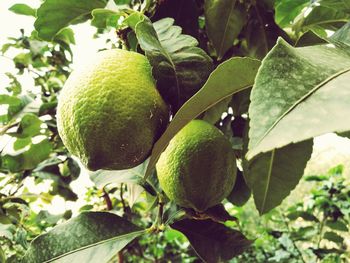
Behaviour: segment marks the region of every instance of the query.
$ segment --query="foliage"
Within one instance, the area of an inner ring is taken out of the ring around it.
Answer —
[[[310,194],[306,195],[302,201],[285,208],[279,208],[272,211],[264,216],[267,224],[256,227],[259,237],[254,243],[253,247],[236,259],[238,263],[242,261],[250,262],[346,262],[350,256],[346,240],[349,234],[350,213],[349,206],[350,188],[349,183],[342,174],[344,168],[340,165],[329,170],[328,174],[322,175],[305,176],[305,184],[313,184]],[[242,224],[242,228],[248,228],[252,226],[243,218],[250,215],[246,210],[240,217]],[[249,210],[249,206],[244,208]]]
[[[1,56],[12,60],[16,73],[7,73],[9,85],[1,89],[0,98],[0,248],[0,261],[17,262],[23,257],[24,262],[53,262],[59,257],[61,262],[98,257],[101,262],[114,261],[141,262],[154,261],[195,262],[199,258],[207,262],[229,261],[267,262],[308,262],[313,260],[338,261],[345,257],[346,245],[344,241],[349,224],[349,189],[341,175],[341,167],[336,168],[326,175],[305,178],[319,183],[307,201],[282,210],[274,210],[298,183],[312,151],[312,138],[327,132],[336,132],[342,136],[348,136],[350,125],[342,119],[349,114],[349,33],[349,1],[319,0],[204,1],[200,0],[174,1],[93,0],[60,1],[44,0],[38,9],[17,2],[10,9],[13,13],[35,17],[35,30],[29,34],[22,30],[19,38],[11,37],[1,48]],[[114,39],[117,47],[145,54],[152,66],[158,89],[171,108],[171,122],[154,146],[150,158],[138,167],[120,171],[99,171],[89,174],[95,185],[86,192],[84,203],[78,212],[67,210],[61,214],[52,214],[42,207],[59,196],[74,203],[78,197],[71,187],[72,182],[86,175],[86,171],[79,166],[79,162],[67,152],[58,135],[56,125],[57,96],[70,73],[73,54],[71,48],[75,43],[74,32],[69,26],[87,21],[96,28],[96,37],[115,31]],[[194,118],[202,118],[216,125],[230,141],[238,160],[238,180],[224,206],[218,205],[202,213],[179,207],[168,200],[159,187],[154,168],[160,155],[174,135]],[[250,216],[243,216],[250,203],[245,205],[251,194],[260,214],[268,213],[249,225]],[[31,184],[48,186],[38,194],[32,193]],[[28,76],[34,84],[22,82],[21,76]],[[273,223],[266,229],[258,222],[265,221]],[[252,243],[251,248],[243,252]]]

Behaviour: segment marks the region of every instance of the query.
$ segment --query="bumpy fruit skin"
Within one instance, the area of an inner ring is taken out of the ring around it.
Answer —
[[[199,212],[204,211],[213,206],[219,203],[228,196],[233,188],[236,178],[236,159],[230,143],[218,128],[202,120],[193,120],[182,129],[170,142],[167,148],[161,155],[159,160],[156,165],[157,173],[161,188],[169,198],[182,207],[192,208]]]
[[[107,169],[116,170],[131,168],[143,162],[149,155],[154,143],[164,130],[168,122],[168,108],[157,90],[151,72],[151,67],[146,57],[138,53],[117,49],[98,52],[88,64],[83,66],[76,70],[70,75],[63,88],[60,95],[57,110],[57,124],[60,137],[67,148],[72,154],[77,156],[89,170]]]

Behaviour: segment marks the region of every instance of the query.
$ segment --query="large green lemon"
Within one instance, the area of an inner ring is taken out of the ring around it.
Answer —
[[[204,211],[213,206],[219,203],[228,196],[233,188],[236,178],[236,158],[230,143],[219,129],[212,125],[202,120],[193,120],[182,129],[170,142],[167,148],[161,155],[156,165],[156,169],[161,188],[169,198],[182,207],[192,208],[200,212]]]
[[[70,75],[61,92],[58,103],[57,114],[57,122],[58,130],[64,144],[70,152],[80,158],[83,164],[90,170],[105,169],[117,170],[131,168],[143,162],[149,155],[153,145],[168,123],[168,111],[167,106],[156,89],[154,80],[151,73],[151,67],[146,57],[138,53],[117,49],[98,52],[88,64],[82,65]]]

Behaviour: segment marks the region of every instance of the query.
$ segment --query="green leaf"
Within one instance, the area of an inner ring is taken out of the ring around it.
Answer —
[[[110,26],[115,28],[117,27],[117,23],[119,19],[121,16],[119,13],[112,10],[105,9],[99,8],[101,9],[94,9],[91,14],[92,14],[93,19],[91,21],[91,25],[95,26],[95,27],[104,29]]]
[[[243,58],[235,57],[222,63],[212,72],[207,81],[201,89],[181,107],[171,122],[166,130],[154,146],[150,160],[145,175],[146,179],[150,175],[160,155],[164,150],[170,141],[185,125],[205,111],[226,98],[229,97],[233,94],[253,86],[255,76],[260,65],[260,61],[249,58]]]
[[[344,238],[337,234],[338,233],[328,231],[324,233],[323,238],[328,240],[331,241],[336,242],[334,243],[342,244],[344,240]]]
[[[103,8],[106,4],[106,0],[77,0],[73,1],[69,0],[45,0],[43,4],[39,8],[37,11],[37,18],[34,25],[36,30],[38,31],[38,36],[42,39],[47,41],[51,41],[56,34],[62,29],[69,25],[83,22],[90,18],[90,14],[93,9],[98,8]]]
[[[51,152],[52,148],[51,142],[46,138],[40,142],[35,144],[31,143],[29,147],[14,153],[7,153],[2,156],[2,164],[5,168],[10,170],[12,172],[18,172],[23,170],[27,170],[35,168],[39,163],[47,158]]]
[[[57,32],[59,33],[55,35],[54,40],[56,42],[62,42],[68,45],[73,44],[75,44],[75,39],[73,30],[69,28],[65,28]]]
[[[36,9],[33,8],[25,4],[15,4],[9,8],[9,10],[17,14],[22,15],[31,16],[35,17],[36,15]]]
[[[152,24],[148,17],[140,16],[140,21],[136,24],[135,29],[136,36],[142,49],[143,49],[153,68],[153,75],[157,82],[157,87],[165,100],[172,105],[172,110],[174,114],[184,102],[199,90],[204,83],[212,69],[212,60],[203,50],[197,47],[198,41],[194,38],[188,35],[181,34],[181,28],[173,25],[174,20],[170,18],[166,18],[158,21]],[[133,25],[136,22],[132,21]]]
[[[348,230],[348,229],[347,225],[343,222],[338,220],[339,221],[328,221],[326,222],[326,226],[332,229],[340,231],[344,231],[347,232]]]
[[[41,129],[42,122],[36,115],[29,113],[23,116],[16,131],[12,133],[8,133],[9,135],[20,138],[31,137],[33,137],[39,134]]]
[[[247,185],[243,176],[243,174],[242,172],[238,170],[237,173],[237,178],[233,189],[229,196],[227,198],[231,203],[237,206],[243,206],[249,199],[251,195],[251,191]]]
[[[277,44],[264,60],[257,76],[251,95],[251,102],[249,110],[250,122],[248,159],[252,159],[256,155],[282,147],[290,143],[296,143],[329,132],[340,132],[350,130],[350,123],[344,121],[344,116],[350,116],[349,102],[350,98],[350,91],[347,87],[350,79],[350,58],[345,51],[324,45],[298,48],[291,47],[284,41],[280,39]]]
[[[63,224],[57,226],[48,232],[39,236],[33,240],[27,252],[24,257],[23,262],[29,263],[44,262],[58,262],[62,263],[81,262],[107,262],[119,251],[135,238],[143,234],[145,231],[126,220],[114,214],[105,212],[83,212],[83,213]]]
[[[311,2],[308,0],[286,0],[282,1],[279,1],[275,9],[275,19],[277,23],[281,27],[283,28],[291,25],[295,18],[300,14],[304,7],[309,6],[307,5]]]
[[[312,140],[308,140],[297,144],[291,144],[282,148],[273,150],[259,155],[244,165],[244,175],[249,187],[252,190],[255,204],[260,214],[264,214],[280,204],[284,198],[288,196],[291,190],[295,188],[303,174],[307,162],[311,156],[312,150]]]
[[[295,220],[299,218],[299,217],[307,221],[311,221],[318,222],[320,221],[311,213],[306,211],[294,211],[289,213],[288,212],[287,217],[291,220]]]
[[[229,48],[233,46],[233,42],[238,36],[246,22],[246,11],[244,5],[239,2],[241,1],[233,0],[225,0],[221,1],[213,0],[206,0],[204,10],[205,14],[206,28],[209,38],[213,44],[217,54],[219,60],[221,59]]]
[[[227,98],[217,103],[217,104],[206,111],[205,112],[203,117],[201,118],[204,120],[210,123],[214,124],[219,120],[220,120],[223,113],[227,111],[228,107],[228,105],[231,101],[231,97],[227,97]]]
[[[152,21],[157,21],[163,18],[169,17],[174,19],[176,24],[182,28],[184,33],[192,36],[198,39],[198,30],[199,26],[198,19],[199,13],[199,8],[195,0],[166,0],[168,1],[163,1],[159,3],[156,9],[154,14],[151,18]]]
[[[274,17],[274,11],[267,8],[262,1],[255,1],[251,7],[248,15],[249,19],[246,25],[242,31],[241,35],[244,39],[239,49],[247,56],[248,56],[260,59],[264,58],[269,51],[275,44],[278,37],[281,36],[287,40],[289,39],[288,35],[276,24]]]
[[[333,24],[337,22],[341,22],[345,23],[349,21],[350,17],[350,1],[348,0],[341,1],[333,0],[322,0],[314,3],[310,5],[310,9],[301,14],[293,26],[294,29],[298,31],[300,30],[305,31],[312,28],[322,28],[327,29],[328,26]],[[309,12],[306,14],[305,16],[305,12]]]
[[[332,35],[330,38],[330,41],[336,45],[349,51],[350,53],[350,22],[349,22],[346,24]]]
[[[212,263],[229,260],[235,256],[240,254],[251,245],[252,242],[246,238],[243,234],[236,230],[231,229],[222,224],[209,220],[199,220],[183,219],[185,220],[178,221],[172,224],[171,227],[183,233],[189,240],[193,248],[201,259],[205,262]]]
[[[115,171],[99,170],[95,172],[90,172],[90,179],[95,183],[97,187],[101,188],[107,185],[112,183],[116,184],[125,183],[137,184],[142,186],[147,191],[154,196],[156,193],[152,185],[146,181],[145,181],[144,177],[145,173],[148,163],[148,161],[146,161],[134,168],[125,170]]]

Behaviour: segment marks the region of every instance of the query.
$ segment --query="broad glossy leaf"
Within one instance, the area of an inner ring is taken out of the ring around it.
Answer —
[[[276,149],[266,153],[261,154],[257,156],[249,162],[245,161],[244,164],[244,175],[247,183],[251,190],[252,190],[255,204],[260,214],[264,214],[280,204],[290,193],[296,186],[302,177],[307,161],[310,159],[312,151],[312,139],[295,144],[291,144],[279,149]]]
[[[304,7],[308,6],[310,2],[309,0],[284,0],[282,1],[275,1],[279,3],[275,6],[275,19],[277,23],[279,26],[284,27],[290,26],[296,17],[300,14]]]
[[[344,239],[343,237],[334,232],[333,232],[328,231],[324,233],[323,238],[336,243],[341,244],[343,243]]]
[[[15,4],[9,8],[9,10],[17,14],[31,16],[35,17],[36,15],[36,10],[33,8],[25,4],[21,4],[23,3],[19,4]]]
[[[345,23],[349,21],[350,17],[350,0],[337,1],[339,0],[320,0],[314,3],[310,3],[310,9],[301,14],[298,19],[292,27],[297,31],[301,30],[305,31],[312,28],[319,28],[329,29],[329,27],[334,30],[333,26],[336,22],[340,22]],[[309,12],[306,15],[305,12]]]
[[[330,38],[330,41],[341,48],[345,49],[346,50],[350,53],[350,22],[349,22],[346,24],[332,35]]]
[[[96,9],[95,8],[92,12],[92,18],[93,16],[91,23],[94,26],[98,28],[107,28],[108,26],[112,26],[116,27],[117,25],[118,19],[120,18],[120,14],[119,13],[112,10],[100,8]]]
[[[107,262],[119,251],[135,238],[146,232],[140,228],[126,220],[114,214],[105,212],[83,212],[83,213],[65,223],[59,225],[55,227],[48,232],[37,237],[32,242],[22,261],[23,263],[52,262],[62,263],[83,262]]]
[[[27,114],[22,117],[22,118],[16,131],[17,132],[6,133],[8,134],[15,137],[22,138],[29,137],[33,137],[39,134],[41,129],[42,121],[36,116],[38,115],[31,114]]]
[[[212,69],[212,60],[203,50],[197,47],[198,41],[192,37],[181,33],[182,29],[178,26],[173,26],[174,20],[171,18],[166,18],[158,21],[152,24],[148,17],[140,16],[138,22],[135,27],[136,36],[142,49],[143,49],[153,68],[153,75],[157,82],[157,87],[163,97],[172,107],[174,114],[184,102],[199,90],[206,80]]]
[[[5,153],[2,157],[2,166],[8,169],[12,172],[18,172],[24,170],[33,169],[41,162],[47,158],[51,152],[52,148],[51,144],[47,138],[36,144],[32,143],[26,148],[20,150],[14,153]]]
[[[281,36],[286,39],[289,39],[288,35],[276,24],[274,17],[274,11],[266,6],[263,1],[255,1],[251,7],[249,13],[249,19],[247,23],[241,33],[241,36],[245,38],[240,48],[243,53],[248,56],[260,59],[264,58],[269,51],[275,44],[278,37]]]
[[[188,123],[193,119],[219,102],[232,95],[233,94],[253,86],[255,76],[260,65],[260,61],[249,58],[243,58],[235,57],[220,64],[212,73],[202,88],[182,106],[175,116],[166,130],[154,146],[150,160],[147,168],[145,177],[148,177],[151,173],[160,155],[164,150],[172,138]]]
[[[243,206],[249,199],[251,195],[251,191],[247,185],[246,183],[242,172],[238,170],[237,173],[237,178],[233,189],[229,196],[227,198],[228,201],[237,206]]]
[[[195,0],[168,0],[159,2],[154,15],[150,18],[154,22],[160,20],[160,19],[169,17],[174,19],[175,21],[174,23],[182,28],[184,33],[192,36],[198,39],[198,23],[199,9]]]
[[[112,183],[140,183],[143,179],[148,162],[149,161],[146,161],[134,168],[123,170],[115,171],[103,170],[99,170],[95,172],[89,172],[90,178],[96,185],[96,186],[100,188]]]
[[[230,103],[232,98],[231,97],[227,97],[227,98],[221,101],[214,106],[207,110],[202,118],[204,120],[210,123],[214,124],[219,120],[220,120],[223,113],[227,111],[229,103]]]
[[[229,260],[235,256],[240,254],[251,245],[252,242],[246,238],[243,234],[236,230],[231,229],[222,224],[209,220],[199,220],[183,219],[185,220],[178,221],[172,224],[171,227],[183,233],[189,240],[192,246],[201,259],[205,262],[214,263]]]
[[[347,232],[348,230],[348,229],[347,225],[343,222],[339,220],[335,221],[327,221],[325,225],[330,228],[335,230]]]
[[[237,0],[224,0],[220,1],[214,0],[206,0],[204,10],[205,14],[206,28],[209,38],[212,42],[217,54],[219,60],[221,59],[229,48],[233,46],[234,39],[238,37],[239,34],[246,22],[246,11],[244,5]]]
[[[80,23],[85,21],[90,18],[90,14],[93,9],[98,8],[102,8],[106,5],[107,1],[105,0],[73,0],[75,1],[67,0],[45,0],[42,4],[37,11],[37,18],[34,25],[39,37],[44,40],[51,41],[56,34],[62,29],[72,24]]]
[[[350,58],[345,51],[324,45],[298,48],[291,47],[281,38],[278,43],[264,60],[258,74],[252,91],[249,112],[250,120],[248,160],[261,153],[293,143],[299,142],[329,132],[340,132],[350,130],[350,123],[344,121],[344,116],[349,116],[350,112],[349,102],[350,98],[350,90],[347,85],[350,80]]]

